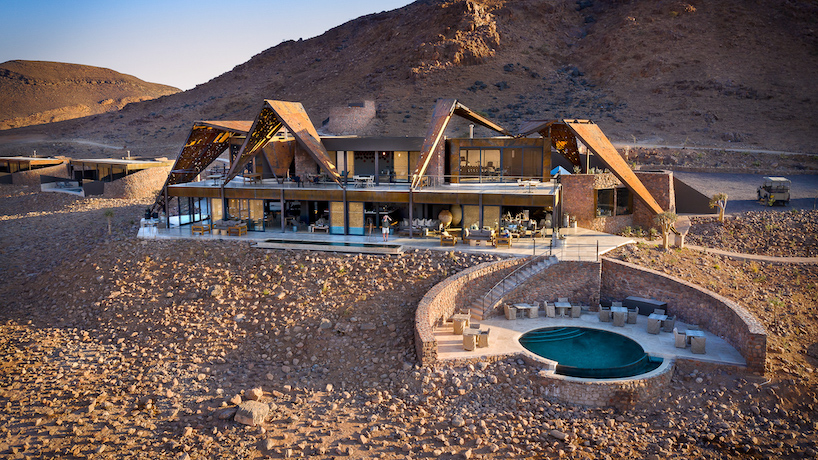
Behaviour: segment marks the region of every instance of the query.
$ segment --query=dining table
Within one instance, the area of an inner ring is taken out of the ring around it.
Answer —
[[[567,313],[569,315],[570,315],[570,311],[572,307],[572,305],[568,302],[559,302],[559,301],[554,303],[555,308],[557,312],[557,315],[561,317],[565,317]]]

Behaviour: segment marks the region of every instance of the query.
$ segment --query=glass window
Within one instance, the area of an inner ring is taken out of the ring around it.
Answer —
[[[482,149],[482,160],[481,162],[482,168],[481,172],[483,177],[491,179],[499,176],[501,153],[500,149]]]
[[[633,203],[632,196],[629,189],[625,188],[616,188],[616,215],[628,215],[633,213]]]
[[[460,152],[461,157],[460,166],[460,173],[461,179],[465,179],[474,180],[480,177],[480,149],[461,149]]]
[[[612,216],[614,215],[614,189],[598,189],[596,196],[597,200],[596,213],[597,217]]]
[[[523,153],[521,148],[507,148],[503,150],[503,176],[511,176],[504,178],[511,180],[515,180],[523,176]]]
[[[409,152],[405,151],[394,151],[394,168],[395,180],[400,181],[404,181],[408,180],[409,170]]]

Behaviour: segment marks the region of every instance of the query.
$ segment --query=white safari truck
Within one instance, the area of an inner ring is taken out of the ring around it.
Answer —
[[[758,187],[757,191],[758,199],[768,206],[772,206],[777,204],[786,205],[790,202],[790,191],[791,181],[783,177],[764,177],[764,181],[762,185]]]

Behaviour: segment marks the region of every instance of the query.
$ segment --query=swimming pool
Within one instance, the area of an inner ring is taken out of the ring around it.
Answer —
[[[523,334],[520,338],[520,344],[529,351],[543,357],[557,362],[556,370],[557,374],[575,377],[603,379],[630,377],[650,372],[661,365],[662,359],[649,356],[639,344],[628,337],[608,331],[589,328],[573,327],[552,327],[537,329]]]

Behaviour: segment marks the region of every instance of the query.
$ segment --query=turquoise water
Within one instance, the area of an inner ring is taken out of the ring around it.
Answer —
[[[628,377],[642,374],[658,368],[663,360],[648,356],[638,343],[622,335],[603,330],[575,327],[555,327],[533,330],[523,335],[519,340],[522,346],[531,352],[554,361],[558,363],[556,370],[558,374],[577,377],[602,379]]]
[[[293,244],[306,245],[325,246],[346,247],[350,247],[354,248],[358,247],[363,248],[394,248],[400,245],[396,244],[365,243],[351,242],[322,241],[318,240],[296,240],[274,239],[266,239],[264,242],[282,244]]]

